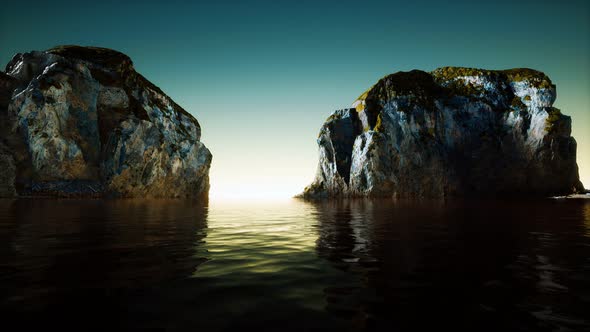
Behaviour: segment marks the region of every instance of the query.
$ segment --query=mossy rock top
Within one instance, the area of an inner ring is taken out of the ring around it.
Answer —
[[[552,86],[552,82],[547,75],[540,71],[528,68],[517,68],[502,70],[489,70],[476,68],[460,67],[442,67],[430,72],[437,80],[445,80],[447,81],[456,79],[460,77],[479,76],[483,76],[491,78],[495,80],[504,80],[510,82],[516,82],[527,81],[532,85],[538,88],[549,88]]]
[[[548,76],[539,71],[527,68],[518,68],[503,70],[491,70],[461,67],[442,67],[429,72],[414,70],[406,72],[400,71],[384,77],[358,97],[354,105],[358,111],[367,110],[371,112],[379,111],[380,105],[398,97],[406,97],[410,103],[432,108],[435,99],[457,96],[478,97],[486,93],[482,88],[460,79],[466,77],[484,77],[493,82],[504,82],[508,85],[513,82],[527,81],[532,86],[538,88],[555,88]]]
[[[532,80],[550,80],[543,72],[528,68],[517,68],[502,70],[492,70],[464,67],[443,67],[435,69],[431,73],[432,75],[440,78],[451,79],[466,76],[495,76],[497,77],[504,76],[513,81]]]
[[[405,72],[401,71],[386,76],[382,78],[373,86],[362,94],[358,99],[378,98],[382,99],[411,94],[423,96],[436,94],[441,87],[435,82],[432,75],[426,72],[419,70],[411,70],[413,71]]]

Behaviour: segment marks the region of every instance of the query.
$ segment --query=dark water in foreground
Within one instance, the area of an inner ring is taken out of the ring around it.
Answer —
[[[234,330],[251,328],[276,331],[329,330],[416,330],[424,328],[482,331],[590,330],[590,200],[567,201],[431,202],[352,201],[313,204],[295,200],[281,203],[212,203],[206,208],[185,201],[0,200],[0,311],[4,327],[9,323],[76,328],[161,327],[173,330]]]

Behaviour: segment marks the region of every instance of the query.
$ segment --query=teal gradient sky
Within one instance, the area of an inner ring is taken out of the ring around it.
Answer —
[[[311,181],[316,170],[317,152],[316,137],[321,125],[333,110],[348,107],[355,98],[382,76],[396,71],[416,69],[429,70],[448,65],[500,69],[523,67],[538,69],[549,75],[558,88],[557,107],[573,118],[573,134],[578,142],[578,162],[582,181],[590,187],[590,1],[485,1],[333,1],[208,1],[203,3],[169,0],[160,2],[132,1],[122,4],[115,1],[104,1],[87,4],[60,1],[26,2],[9,1],[0,12],[0,64],[5,65],[16,52],[46,49],[59,44],[75,44],[108,47],[124,52],[132,58],[137,69],[198,119],[203,129],[203,141],[214,155],[211,173],[212,197],[248,197],[286,196],[296,194]]]

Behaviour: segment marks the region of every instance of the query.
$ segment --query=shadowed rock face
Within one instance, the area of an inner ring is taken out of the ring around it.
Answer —
[[[15,186],[19,194],[43,194],[64,196],[79,195],[126,197],[206,197],[209,189],[208,174],[212,157],[209,151],[200,141],[201,128],[197,120],[173,101],[158,88],[134,70],[132,62],[126,55],[113,50],[93,47],[62,46],[42,52],[37,51],[15,55],[6,67],[5,73],[0,73],[0,117],[2,121],[1,138],[5,148],[0,150],[0,154],[8,152],[16,167]]]
[[[556,89],[547,76],[540,72],[529,69],[517,69],[497,71],[452,67],[443,67],[429,73],[417,70],[396,73],[383,78],[358,98],[350,109],[335,111],[325,122],[318,137],[319,153],[319,165],[314,182],[304,190],[303,197],[371,196],[415,197],[478,196],[527,194],[540,196],[569,194],[583,190],[576,162],[576,142],[571,135],[571,119],[552,106],[556,97]]]

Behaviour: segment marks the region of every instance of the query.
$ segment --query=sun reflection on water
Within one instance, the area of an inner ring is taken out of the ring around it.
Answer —
[[[291,261],[300,260],[304,268],[306,262],[314,259],[313,250],[317,236],[317,224],[314,217],[316,212],[313,205],[297,200],[284,200],[272,202],[253,201],[249,202],[213,201],[209,208],[208,223],[209,227],[205,245],[198,248],[200,254],[208,258],[208,262],[198,267],[193,276],[198,278],[213,277],[231,277],[239,274],[241,278],[249,274],[256,278],[258,274],[271,273],[280,271],[293,264],[284,264],[286,260]]]

